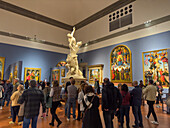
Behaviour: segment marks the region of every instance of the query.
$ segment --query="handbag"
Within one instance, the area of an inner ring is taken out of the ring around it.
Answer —
[[[84,119],[85,115],[86,114],[89,107],[92,103],[94,99],[95,96],[93,96],[93,97],[90,102],[90,103],[87,107],[83,115],[82,121]]]

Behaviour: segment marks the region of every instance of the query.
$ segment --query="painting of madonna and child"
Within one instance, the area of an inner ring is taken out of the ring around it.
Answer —
[[[111,77],[112,82],[132,82],[132,76],[131,59],[131,52],[129,48],[127,46],[123,45],[119,45],[113,49],[111,53],[110,59]]]
[[[143,64],[144,80],[145,84],[148,84],[148,81],[151,79],[153,79],[155,83],[157,82],[161,83],[164,87],[167,87],[169,83],[169,73],[168,60],[168,56],[167,49],[162,49],[164,50],[160,50],[145,52],[143,52]]]

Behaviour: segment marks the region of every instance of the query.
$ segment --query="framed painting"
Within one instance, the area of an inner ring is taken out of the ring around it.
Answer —
[[[65,69],[61,69],[61,77],[65,77]]]
[[[118,83],[119,82],[125,83],[132,82],[132,67],[131,52],[129,48],[125,45],[119,45],[115,47],[112,51],[110,55],[110,71],[111,81],[114,82]]]
[[[58,67],[62,67],[63,66],[64,67],[67,63],[65,61],[61,61],[55,66]]]
[[[58,80],[59,84],[60,82],[60,69],[53,69],[52,72],[52,81],[57,80]]]
[[[25,68],[24,81],[25,83],[27,79],[28,81],[29,79],[29,81],[33,79],[35,79],[37,81],[41,81],[41,68]]]
[[[145,52],[142,53],[143,73],[144,83],[147,84],[148,84],[150,79],[151,79],[155,82],[159,82],[165,87],[167,87],[169,83],[169,73],[168,56],[167,49],[160,49],[162,50],[158,50]]]
[[[5,57],[0,57],[0,79],[3,80],[4,74],[4,67],[5,61]]]
[[[95,78],[96,79],[99,80],[100,85],[101,84],[103,79],[103,66],[105,65],[101,64],[100,65],[96,65],[88,66],[89,70],[89,83],[95,84],[94,83]]]

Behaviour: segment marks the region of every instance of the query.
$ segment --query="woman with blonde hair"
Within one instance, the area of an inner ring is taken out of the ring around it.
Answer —
[[[14,124],[16,120],[16,115],[17,117],[20,108],[20,104],[18,104],[18,100],[19,98],[22,94],[24,90],[24,86],[20,84],[17,88],[17,91],[14,92],[11,97],[12,105],[12,121],[9,122],[9,124]]]

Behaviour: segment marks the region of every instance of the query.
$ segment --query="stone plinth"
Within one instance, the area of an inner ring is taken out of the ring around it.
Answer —
[[[78,89],[80,86],[81,81],[86,81],[88,79],[84,78],[76,78],[72,77],[75,79],[76,82],[75,85]],[[69,78],[62,78],[62,82],[64,85],[64,87],[69,80]]]

